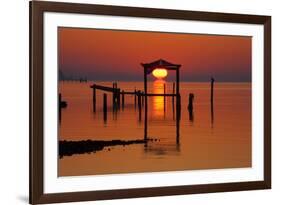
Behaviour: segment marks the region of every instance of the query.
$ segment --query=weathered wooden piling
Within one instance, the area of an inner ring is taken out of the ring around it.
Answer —
[[[181,112],[181,96],[178,94],[176,97],[176,142],[178,146],[180,143],[180,128]]]
[[[117,83],[118,82],[114,82],[112,86],[113,90],[112,88],[112,101],[114,111],[116,107],[117,108],[120,109],[120,97],[121,93],[119,88],[118,90]]]
[[[174,101],[175,95],[174,97],[175,91],[175,83],[173,82],[172,93],[173,95],[172,100],[172,104],[174,108]]]
[[[138,104],[138,108],[142,109],[141,108],[142,103],[141,100],[142,102],[141,97],[141,91],[139,91],[137,92]]]
[[[120,89],[117,89],[117,93],[116,91],[117,95],[117,104],[119,110],[120,108]]]
[[[112,85],[113,90],[112,95],[112,104],[114,108],[116,101],[116,91],[115,93],[116,86],[115,88],[116,84],[114,81]]]
[[[93,102],[93,111],[96,112],[96,88],[94,84],[92,88],[93,90],[93,100],[92,98]]]
[[[137,92],[135,87],[134,94],[134,103],[136,109],[137,99]]]
[[[176,104],[177,102],[176,109],[176,116],[177,120],[180,120],[181,116],[181,96],[179,95],[177,95],[177,100]]]
[[[214,112],[213,103],[211,106],[211,123],[213,126],[214,120]]]
[[[122,109],[124,109],[125,103],[125,97],[124,90],[122,90]]]
[[[188,111],[191,112],[193,111],[193,106],[194,94],[192,93],[189,94],[189,98],[188,103],[189,101],[188,107]]]
[[[141,91],[138,91],[137,93],[138,103],[139,117],[139,121],[141,121],[141,114],[142,110],[141,97]]]
[[[103,96],[103,108],[104,118],[104,122],[108,121],[107,120],[107,94],[104,93]]]
[[[141,94],[142,106],[144,106],[145,97],[144,92],[141,92],[142,96]]]
[[[147,94],[147,72],[148,74],[147,70],[148,71],[146,66],[144,66],[144,95],[145,99],[144,112],[144,138],[146,141],[147,137],[147,125],[148,127],[147,123],[148,123],[147,117],[148,109]]]
[[[213,103],[213,96],[214,92],[213,91],[214,85],[214,81],[215,81],[213,77],[211,79],[211,95],[210,100],[212,105]]]
[[[189,120],[192,121],[193,121],[194,117],[193,119],[193,105],[194,95],[195,94],[191,93],[189,95],[189,102],[188,106],[189,116]]]
[[[181,118],[180,113],[181,115],[181,98],[179,90],[180,90],[179,75],[179,69],[177,69],[176,72],[176,80],[177,78],[176,83],[176,94],[177,98],[176,101],[177,99],[176,105],[177,119],[180,119]]]
[[[144,140],[147,140],[148,138],[148,133],[147,135],[148,131],[148,102],[147,97],[147,92],[145,92],[146,95],[144,95],[145,103],[144,118]]]
[[[172,96],[173,94],[172,99],[172,106],[173,120],[175,119],[175,84],[173,81],[172,88]]]
[[[180,90],[179,76],[179,71],[177,68],[176,73],[176,80],[177,78],[176,85],[176,93],[178,97],[180,94],[179,90]]]

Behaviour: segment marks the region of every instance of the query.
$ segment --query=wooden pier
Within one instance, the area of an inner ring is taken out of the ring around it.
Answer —
[[[107,108],[108,104],[107,102],[108,98],[106,93],[111,93],[112,97],[113,113],[116,113],[120,108],[122,102],[122,111],[125,107],[126,95],[130,95],[134,96],[134,105],[135,109],[138,108],[138,118],[141,123],[143,116],[144,126],[144,139],[147,139],[148,125],[148,97],[155,97],[159,96],[164,97],[164,113],[166,110],[166,98],[171,96],[172,100],[173,113],[175,111],[176,114],[177,140],[179,140],[179,123],[181,115],[181,107],[180,84],[180,77],[179,68],[182,66],[178,64],[173,64],[161,59],[151,63],[144,64],[140,64],[143,66],[144,86],[144,90],[137,90],[136,88],[132,91],[127,91],[122,89],[118,86],[117,82],[113,82],[111,87],[102,85],[94,84],[89,87],[94,90],[92,92],[93,112],[96,112],[96,107],[97,99],[96,101],[97,90],[104,92],[103,97],[103,106],[104,120],[106,123],[107,117]],[[159,68],[163,68],[169,70],[176,71],[176,81],[172,85],[172,93],[167,93],[167,88],[165,83],[163,93],[148,93],[147,82],[147,77],[153,70]],[[144,113],[142,116],[143,108],[144,106]],[[174,106],[175,102],[176,98],[176,106]],[[176,107],[176,110],[173,108]]]
[[[144,122],[144,140],[148,139],[148,97],[164,97],[164,114],[166,111],[166,101],[168,97],[171,97],[172,103],[173,120],[176,120],[176,134],[177,144],[179,144],[181,110],[180,80],[180,64],[173,64],[164,60],[160,59],[151,63],[141,64],[143,67],[143,90],[139,90],[135,87],[132,91],[127,91],[118,87],[117,82],[113,82],[111,86],[106,86],[93,83],[90,87],[92,90],[92,100],[93,112],[96,113],[97,95],[97,91],[102,91],[102,106],[103,117],[104,123],[107,123],[108,107],[109,103],[108,102],[111,96],[108,97],[108,93],[112,95],[113,120],[117,120],[117,114],[121,106],[123,111],[125,110],[126,104],[126,96],[133,96],[134,100],[134,107],[137,112],[138,110],[138,119],[140,123]],[[169,93],[169,88],[167,84],[163,84],[163,93],[148,93],[148,87],[147,76],[152,73],[154,69],[160,69],[158,68],[174,71],[176,72],[176,81],[172,83],[172,91],[173,92]],[[214,79],[212,76],[211,81],[210,97],[211,113],[211,122],[213,125],[214,117]],[[193,106],[194,94],[190,93],[188,97],[188,104],[189,120],[193,121],[194,118],[193,113]],[[66,102],[62,101],[61,93],[59,95],[59,119],[61,119],[61,109],[65,102],[65,107],[67,106]],[[87,82],[87,79],[82,79],[81,77],[80,82]]]

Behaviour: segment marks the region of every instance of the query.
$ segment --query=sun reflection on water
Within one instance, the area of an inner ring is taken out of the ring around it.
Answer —
[[[152,112],[153,116],[158,117],[164,117],[165,112],[165,105],[164,100],[165,100],[164,96],[154,96],[152,100],[153,100],[153,108]],[[153,82],[153,93],[158,94],[164,94],[164,86],[166,82],[163,80],[157,80]]]

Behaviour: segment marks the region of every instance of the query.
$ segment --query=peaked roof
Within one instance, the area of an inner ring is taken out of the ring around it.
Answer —
[[[154,68],[160,67],[168,69],[176,69],[180,67],[182,65],[178,64],[174,64],[162,59],[161,59],[154,61],[150,63],[142,63],[141,65],[145,68],[156,69]]]

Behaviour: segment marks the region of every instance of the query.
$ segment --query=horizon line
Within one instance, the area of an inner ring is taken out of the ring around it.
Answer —
[[[135,80],[130,81],[118,80],[97,80],[87,79],[88,83],[89,81],[102,82],[142,82],[142,83],[144,82],[140,80],[134,81]],[[252,83],[252,81],[215,81],[215,83]],[[180,81],[180,83],[207,83],[211,81],[209,81]],[[80,79],[67,79],[63,80],[57,80],[60,81],[78,81],[78,83]],[[164,80],[162,81],[169,82],[175,82],[177,81],[166,80],[168,81]],[[152,82],[157,81],[157,78],[156,80],[152,81],[154,80],[148,80],[148,82]],[[162,80],[163,79],[158,79],[158,80]]]

